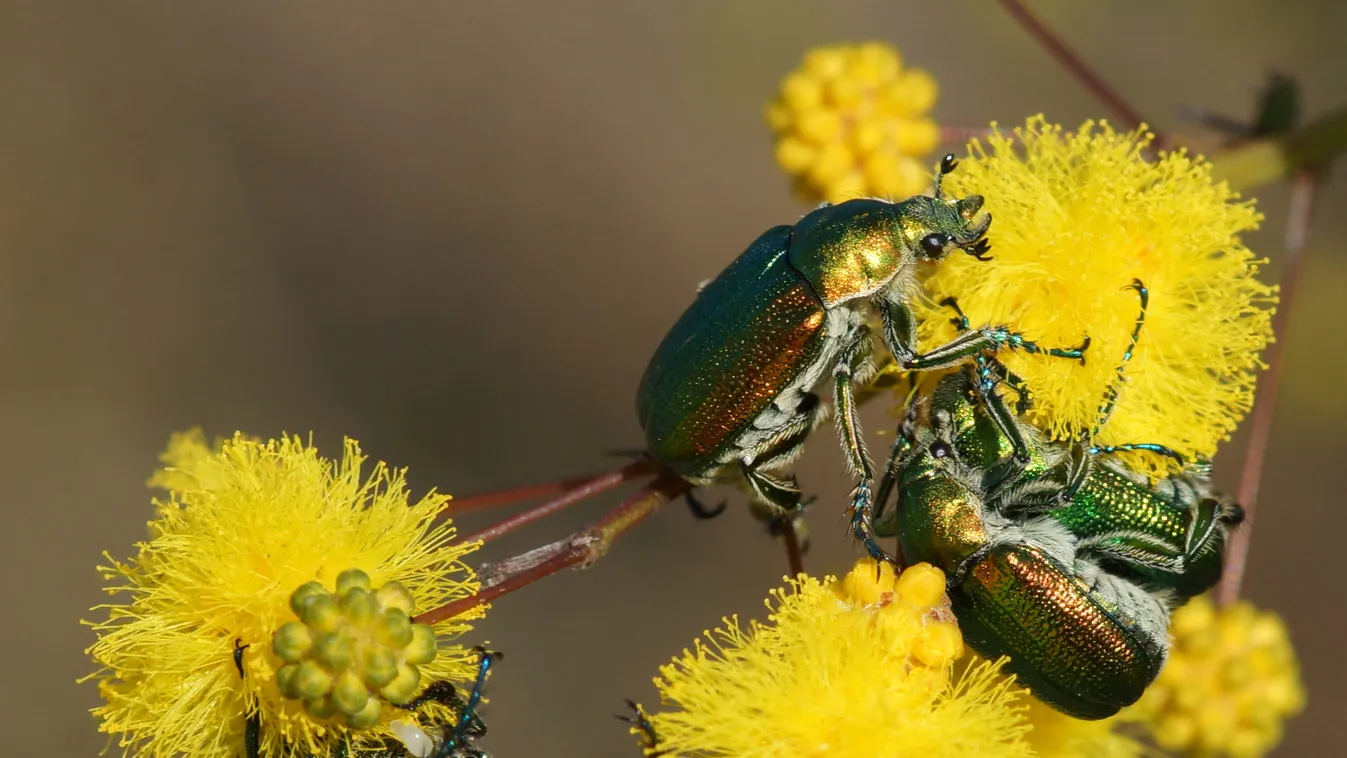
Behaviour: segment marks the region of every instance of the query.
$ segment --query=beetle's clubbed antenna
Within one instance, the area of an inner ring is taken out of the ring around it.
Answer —
[[[934,188],[934,197],[941,200],[944,196],[942,186],[944,176],[952,172],[958,166],[958,161],[953,153],[947,153],[942,159],[938,167]]]

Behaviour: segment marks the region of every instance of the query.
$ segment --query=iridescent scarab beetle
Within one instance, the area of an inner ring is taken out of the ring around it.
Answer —
[[[870,513],[874,476],[858,423],[854,389],[872,373],[873,331],[868,318],[877,311],[884,343],[898,365],[909,370],[941,369],[1004,346],[1078,359],[1085,348],[1047,351],[1001,325],[971,330],[950,343],[919,355],[913,344],[914,321],[908,306],[920,262],[939,261],[953,248],[985,260],[990,215],[979,213],[984,200],[975,194],[956,200],[941,193],[940,178],[955,168],[954,156],[948,154],[941,163],[933,197],[918,196],[898,203],[866,198],[818,208],[792,226],[776,226],[763,234],[721,274],[706,285],[664,339],[649,363],[638,392],[638,412],[652,458],[695,485],[745,480],[757,500],[775,514],[796,509],[801,497],[794,483],[771,474],[789,464],[828,409],[812,390],[827,378],[833,380],[837,420],[847,461],[860,480],[852,495],[852,509]],[[881,555],[865,520],[855,530],[872,554]],[[997,417],[1010,426],[1011,414],[997,407]]]
[[[1018,420],[1014,436],[1003,433],[983,402],[1004,382],[1019,390],[1022,405],[1028,401],[1027,388],[997,361],[982,357],[964,372],[944,378],[928,399],[911,404],[877,499],[882,506],[895,485],[899,491],[896,510],[875,520],[879,534],[898,534],[907,561],[928,561],[947,572],[949,598],[968,644],[985,657],[1010,656],[1009,669],[1042,700],[1075,717],[1101,719],[1136,701],[1159,672],[1167,653],[1169,610],[1215,584],[1220,574],[1225,533],[1243,517],[1239,507],[1212,497],[1205,467],[1190,467],[1181,474],[1154,482],[1128,468],[1115,453],[1140,449],[1173,456],[1173,452],[1154,444],[1098,446],[1047,441],[1033,426]],[[1096,430],[1105,423],[1116,398],[1120,379],[1106,392]],[[1144,306],[1132,338],[1134,346],[1143,322],[1146,290],[1137,282]]]

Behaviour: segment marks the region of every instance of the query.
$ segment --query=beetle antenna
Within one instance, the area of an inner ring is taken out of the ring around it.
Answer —
[[[943,198],[942,185],[942,181],[944,176],[952,172],[958,166],[958,161],[953,153],[947,153],[942,159],[938,167],[935,181],[934,192],[934,197],[938,199]]]

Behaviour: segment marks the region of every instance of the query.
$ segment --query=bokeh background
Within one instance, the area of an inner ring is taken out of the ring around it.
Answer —
[[[102,550],[127,556],[151,513],[144,481],[170,431],[202,424],[209,434],[309,432],[329,451],[350,434],[374,457],[411,467],[413,485],[461,494],[613,467],[604,450],[640,446],[632,395],[650,352],[704,279],[715,274],[763,229],[801,214],[774,162],[760,108],[808,46],[832,41],[889,40],[942,83],[936,115],[948,125],[1014,124],[1039,111],[1069,126],[1103,111],[992,3],[967,0],[922,3],[693,0],[530,2],[88,2],[7,0],[0,4],[0,388],[3,606],[0,651],[0,751],[8,755],[95,755],[105,743],[86,711],[97,702],[83,650],[94,636],[77,622],[102,597],[94,568]],[[491,681],[487,747],[497,756],[637,756],[616,714],[626,696],[652,703],[654,670],[726,614],[762,615],[762,599],[786,570],[781,552],[740,506],[706,524],[671,506],[589,571],[568,573],[499,601],[478,637],[509,655]],[[1290,725],[1280,756],[1332,756],[1347,753],[1343,493],[1347,488],[1347,365],[1339,326],[1347,315],[1347,181],[1328,183],[1289,340],[1288,361],[1247,585],[1249,597],[1286,615],[1305,667],[1310,707]],[[1244,116],[1270,69],[1299,77],[1310,117],[1347,101],[1347,4],[1229,0],[1134,4],[1039,0],[1032,4],[1161,128],[1174,128],[1185,103]],[[806,488],[824,494],[813,514],[812,570],[844,570],[851,554],[841,514],[847,482],[832,434],[819,434],[799,469]],[[547,521],[486,551],[496,558],[566,534],[613,500]],[[1278,268],[1287,191],[1273,186],[1256,193],[1269,220],[1250,242]],[[1242,443],[1237,437],[1218,461],[1219,480],[1232,487]],[[870,433],[890,424],[879,407],[867,409]]]

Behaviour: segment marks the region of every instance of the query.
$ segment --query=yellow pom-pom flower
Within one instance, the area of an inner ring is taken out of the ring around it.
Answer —
[[[1064,714],[1034,698],[1027,690],[1019,689],[1020,693],[1028,707],[1027,718],[1030,729],[1026,738],[1035,756],[1042,758],[1140,758],[1149,754],[1146,746],[1120,728],[1125,722],[1118,716],[1097,720],[1080,720]]]
[[[863,559],[843,580],[801,577],[791,583],[793,591],[774,591],[769,621],[744,628],[733,618],[664,668],[655,681],[665,704],[676,708],[649,717],[657,739],[654,749],[670,756],[732,756],[736,758],[920,756],[929,758],[995,755],[1010,758],[1033,755],[1023,738],[1026,727],[1010,681],[998,675],[1001,663],[979,662],[956,677],[953,664],[965,648],[945,597],[943,573],[927,564],[913,565],[896,578],[890,566]]]
[[[194,489],[209,488],[217,483],[218,463],[213,454],[221,450],[226,440],[217,438],[212,446],[207,444],[203,430],[197,427],[184,432],[172,433],[165,451],[160,454],[159,459],[163,466],[155,470],[146,484],[150,487],[172,492],[181,492]]]
[[[433,680],[472,681],[476,666],[475,653],[442,642],[462,634],[483,609],[429,627],[409,621],[415,610],[432,608],[476,591],[477,579],[461,559],[477,545],[453,544],[454,529],[436,520],[448,498],[433,494],[411,503],[403,474],[378,463],[368,477],[361,476],[362,457],[356,444],[348,440],[341,461],[327,460],[297,437],[259,442],[238,435],[212,450],[198,431],[174,437],[163,459],[167,465],[151,482],[170,490],[150,525],[151,536],[132,560],[101,569],[117,602],[97,607],[107,618],[91,624],[99,637],[88,652],[102,668],[88,678],[97,679],[105,703],[94,710],[103,731],[115,736],[127,753],[162,758],[181,755],[228,758],[244,755],[246,723],[252,719],[260,728],[260,754],[271,756],[330,755],[343,746],[352,751],[393,739],[388,722],[421,718],[442,724],[455,716],[447,706],[429,702],[413,714],[393,706]]]
[[[898,51],[888,44],[873,42],[854,46],[843,45],[815,48],[807,53],[801,66],[783,78],[777,99],[767,106],[766,119],[775,133],[775,160],[794,180],[796,191],[804,200],[836,202],[866,196],[904,199],[928,189],[930,178],[924,157],[940,143],[939,128],[927,115],[939,94],[935,80],[921,69],[904,69]]]
[[[1091,338],[1085,366],[1071,360],[1003,351],[1000,358],[1031,388],[1035,404],[1028,419],[1057,439],[1075,439],[1094,430],[1103,398],[1117,375],[1141,309],[1138,292],[1128,288],[1137,279],[1149,290],[1149,307],[1113,413],[1094,441],[1099,444],[1150,443],[1165,445],[1191,460],[1211,457],[1250,407],[1261,349],[1270,341],[1275,289],[1256,279],[1259,263],[1240,240],[1240,234],[1257,227],[1261,214],[1212,177],[1210,165],[1179,151],[1149,161],[1144,154],[1152,137],[1144,132],[1118,133],[1104,123],[1088,122],[1073,134],[1038,117],[1010,135],[999,132],[970,145],[970,155],[944,182],[953,195],[981,194],[995,219],[990,230],[993,260],[986,262],[958,254],[941,263],[925,282],[929,299],[917,306],[922,344],[932,347],[955,337],[951,311],[939,302],[954,296],[973,325],[1006,324],[1044,345],[1068,347]],[[1156,474],[1176,468],[1167,458],[1144,452],[1127,454],[1138,468]]]
[[[1255,758],[1267,754],[1281,739],[1283,722],[1304,708],[1305,695],[1299,675],[1299,668],[1285,625],[1275,613],[1257,610],[1245,600],[1220,610],[1204,595],[1176,611],[1170,627],[1174,641],[1169,657],[1156,682],[1137,704],[1123,714],[1148,726],[1161,748],[1199,757]]]

